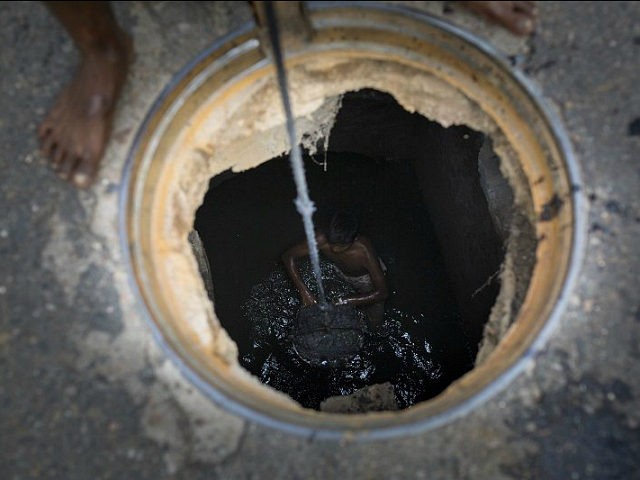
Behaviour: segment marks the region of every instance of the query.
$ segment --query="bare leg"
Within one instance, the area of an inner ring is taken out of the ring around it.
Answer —
[[[52,167],[60,177],[82,188],[87,187],[93,182],[111,132],[115,106],[126,78],[132,55],[132,43],[130,38],[117,24],[108,2],[45,2],[49,9],[63,25],[74,41],[82,56],[80,64],[74,77],[59,95],[54,105],[40,126],[38,133],[43,154],[50,159]]]
[[[530,34],[534,31],[538,13],[537,6],[535,1],[462,1],[461,4],[471,11],[481,15],[489,20],[502,26],[517,35],[525,36]]]

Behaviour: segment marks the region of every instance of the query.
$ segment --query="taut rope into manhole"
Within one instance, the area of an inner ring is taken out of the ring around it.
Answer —
[[[271,45],[277,73],[278,82],[286,118],[288,135],[291,147],[290,162],[298,195],[294,202],[298,211],[302,217],[314,274],[319,289],[319,304],[321,308],[325,308],[327,304],[323,286],[319,260],[319,255],[312,216],[316,209],[314,202],[310,199],[308,189],[300,147],[297,141],[296,131],[288,91],[288,84],[282,56],[277,21],[272,2],[268,0],[265,4],[265,11]]]

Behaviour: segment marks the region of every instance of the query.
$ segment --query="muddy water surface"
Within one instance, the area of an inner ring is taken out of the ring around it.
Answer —
[[[338,368],[314,366],[308,364],[297,355],[292,344],[292,334],[297,313],[301,305],[295,290],[282,267],[278,266],[261,282],[252,289],[250,298],[242,305],[243,316],[251,329],[252,349],[241,357],[241,364],[267,385],[284,392],[305,407],[317,409],[322,401],[331,396],[351,394],[363,387],[388,381],[393,385],[397,402],[402,409],[440,393],[459,371],[469,366],[465,353],[467,347],[463,333],[456,326],[455,319],[441,319],[427,318],[422,314],[409,314],[397,308],[387,308],[383,326],[379,331],[366,333],[362,352],[345,365]],[[351,287],[339,277],[329,262],[323,259],[321,269],[328,300],[332,301],[354,292]],[[306,283],[315,295],[309,262],[302,261],[299,266]]]

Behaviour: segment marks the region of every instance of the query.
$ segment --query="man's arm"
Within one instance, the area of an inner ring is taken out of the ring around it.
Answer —
[[[295,264],[295,259],[309,255],[308,245],[305,241],[292,247],[283,253],[281,257],[286,270],[289,276],[293,282],[301,298],[304,305],[307,306],[317,302],[302,280]]]
[[[345,298],[343,298],[341,303],[348,303],[354,306],[359,306],[372,304],[384,301],[388,298],[388,291],[383,271],[382,271],[378,257],[370,241],[366,239],[362,238],[360,242],[362,250],[364,267],[368,272],[372,281],[373,291]]]

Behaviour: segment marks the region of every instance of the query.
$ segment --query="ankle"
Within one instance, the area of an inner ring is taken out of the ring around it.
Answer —
[[[123,30],[117,27],[112,30],[108,34],[88,37],[82,43],[77,46],[83,56],[95,56],[106,57],[108,61],[116,63],[128,60],[132,49],[132,41],[130,36]]]

